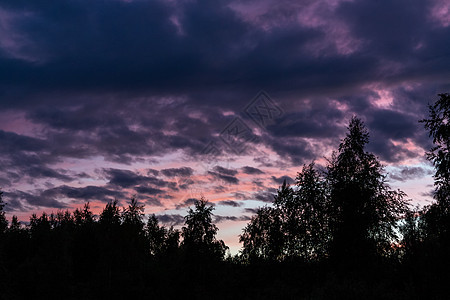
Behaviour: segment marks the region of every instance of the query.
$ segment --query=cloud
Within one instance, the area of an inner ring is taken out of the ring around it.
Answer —
[[[139,198],[144,199],[145,203],[151,206],[163,206],[163,205],[160,200],[161,199],[155,198],[157,197],[152,197],[140,195]]]
[[[248,199],[248,197],[245,193],[239,192],[234,192],[233,195],[235,199],[240,200],[244,200]]]
[[[253,198],[260,201],[265,202],[272,203],[274,200],[274,193],[269,191],[261,191],[253,193]]]
[[[449,29],[433,1],[369,1],[294,1],[290,0],[246,1],[156,1],[61,1],[50,7],[39,2],[7,1],[0,4],[0,14],[3,24],[0,29],[0,87],[2,100],[0,104],[0,182],[11,194],[11,206],[23,211],[36,206],[65,207],[64,197],[77,200],[98,198],[102,201],[121,195],[120,189],[136,189],[150,203],[157,204],[196,183],[216,192],[226,184],[238,185],[244,182],[239,173],[257,177],[272,168],[289,169],[322,157],[338,146],[345,133],[345,125],[353,114],[364,118],[372,135],[368,148],[385,162],[395,165],[408,160],[422,159],[423,151],[431,146],[426,132],[418,121],[426,115],[426,103],[432,101],[435,93],[449,91]],[[259,138],[246,153],[230,155],[232,151],[222,144],[217,159],[231,159],[235,169],[226,167],[208,168],[206,173],[213,182],[202,183],[187,179],[202,170],[192,167],[170,168],[172,159],[192,162],[204,159],[204,149],[236,116],[251,127]],[[267,90],[284,113],[269,126],[259,129],[244,112],[245,107],[260,89]],[[231,194],[236,200],[253,199],[272,202],[271,190],[252,195],[241,192]],[[404,180],[425,176],[419,170],[402,170],[392,174],[391,179]],[[100,168],[108,183],[98,182],[93,167]],[[265,190],[267,182],[251,178],[257,187]],[[283,177],[274,177],[269,179],[280,185]],[[81,171],[67,171],[73,166],[87,169]],[[259,168],[247,166],[252,158]],[[75,182],[83,187],[70,187]]]
[[[226,175],[220,173],[209,171],[208,170],[208,174],[209,174],[214,178],[219,181],[222,181],[228,184],[238,184],[239,182],[238,178],[234,176]]]
[[[238,172],[237,170],[225,168],[220,166],[216,166],[212,169],[216,172],[225,175],[233,176],[237,174]]]
[[[195,203],[199,200],[196,198],[189,198],[176,205],[176,209],[180,209],[185,207],[189,207],[195,205]],[[210,205],[212,205],[211,203]]]
[[[63,202],[55,200],[53,197],[44,194],[36,195],[29,193],[21,191],[16,191],[10,192],[5,193],[5,197],[10,204],[11,202],[11,206],[7,208],[14,211],[23,209],[23,200],[29,205],[33,207],[37,207],[56,208],[61,209],[66,208],[69,206]]]
[[[159,179],[153,176],[145,176],[137,174],[129,170],[109,168],[110,169],[104,169],[103,171],[105,175],[109,180],[109,184],[124,188],[132,187],[141,184],[153,184],[159,186],[166,186],[167,182]]]
[[[244,211],[245,213],[249,213],[253,215],[256,215],[259,209],[257,208],[245,208]]]
[[[121,192],[109,189],[105,187],[97,186],[73,187],[64,185],[61,186],[45,190],[41,193],[41,196],[50,197],[65,197],[84,201],[89,200],[99,200],[104,202],[108,202],[114,199],[124,198],[124,194]]]
[[[175,176],[184,177],[188,177],[192,175],[194,170],[192,168],[188,167],[181,167],[183,168],[178,168],[162,169],[161,172],[164,176],[169,177],[177,177]]]
[[[420,179],[426,176],[429,176],[433,174],[432,170],[421,167],[410,167],[406,166],[404,167],[399,167],[395,168],[393,172],[389,174],[389,178],[395,181],[398,181],[403,182],[409,180]]]
[[[63,172],[65,171],[61,170],[55,170],[47,167],[41,166],[34,166],[36,167],[32,167],[27,170],[27,175],[34,178],[40,178],[42,177],[53,178],[61,180],[65,182],[69,182],[73,180],[73,178],[62,173]]]
[[[294,183],[295,182],[291,177],[284,175],[286,176],[275,177],[277,176],[271,176],[271,180],[276,184],[281,185],[285,180],[286,182],[286,183],[290,185]]]
[[[159,214],[161,215],[156,215],[157,219],[163,224],[167,226],[176,226],[184,224],[185,219],[184,218],[184,217],[178,214]]]
[[[134,189],[138,192],[138,193],[150,195],[156,195],[166,193],[163,190],[155,188],[144,186],[139,186]]]
[[[226,221],[249,221],[251,218],[247,216],[238,216],[240,217],[234,216],[226,216],[214,215],[214,223],[220,223]]]
[[[235,207],[239,207],[243,204],[237,201],[229,200],[224,200],[217,203],[219,204],[219,205]]]
[[[434,189],[433,189],[429,190],[430,191],[420,193],[421,196],[429,198],[433,198],[435,197],[435,193],[436,193]]]
[[[241,168],[242,172],[246,174],[253,175],[263,174],[265,173],[261,170],[260,169],[248,166],[245,166]]]

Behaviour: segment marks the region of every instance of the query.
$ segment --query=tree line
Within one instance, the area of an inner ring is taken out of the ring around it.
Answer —
[[[429,107],[429,118],[421,120],[435,145],[426,155],[435,168],[434,203],[422,208],[412,208],[404,192],[389,188],[383,167],[375,155],[366,151],[366,146],[369,142],[369,131],[358,117],[351,118],[346,136],[327,162],[325,169],[319,171],[314,162],[304,166],[297,175],[295,185],[289,186],[285,181],[275,195],[272,205],[259,208],[239,237],[243,247],[236,256],[226,255],[228,248],[223,241],[216,238],[218,227],[212,222],[213,208],[203,197],[188,211],[182,230],[160,226],[156,215],[144,216],[144,207],[133,197],[128,207],[120,209],[116,200],[108,203],[99,216],[95,218],[87,202],[82,209],[31,216],[29,225],[22,226],[15,215],[8,224],[3,209],[5,205],[0,195],[0,276],[0,298],[13,299],[24,297],[70,298],[141,297],[175,298],[181,296],[193,298],[231,298],[238,292],[246,299],[284,297],[327,299],[342,295],[370,298],[375,293],[383,298],[439,297],[447,293],[450,246],[450,168],[449,140],[450,132],[450,94],[440,94],[438,100]]]

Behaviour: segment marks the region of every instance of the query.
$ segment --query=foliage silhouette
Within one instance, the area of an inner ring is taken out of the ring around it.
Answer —
[[[363,256],[382,255],[389,255],[392,244],[398,242],[396,231],[398,227],[398,221],[407,211],[407,201],[403,198],[407,195],[401,191],[392,191],[386,183],[381,164],[374,155],[365,151],[365,147],[369,140],[369,133],[361,120],[354,117],[350,122],[347,135],[341,143],[339,147],[338,153],[334,154],[327,167],[326,178],[330,191],[330,226],[332,233],[331,254],[340,259],[348,260],[363,259]]]
[[[186,217],[185,218],[185,225],[182,229],[183,242],[181,244],[182,247],[189,255],[202,257],[202,259],[215,259],[219,260],[223,258],[227,249],[227,248],[222,240],[217,240],[215,236],[216,236],[218,229],[216,225],[212,221],[212,212],[214,209],[213,205],[208,206],[208,202],[203,196],[201,199],[196,201],[194,209],[190,208]]]
[[[420,121],[424,124],[429,133],[434,145],[427,154],[427,158],[431,161],[435,168],[434,181],[435,188],[434,195],[436,202],[426,207],[421,211],[416,214],[416,221],[418,225],[414,247],[407,252],[407,256],[425,266],[432,268],[436,274],[443,274],[448,272],[450,255],[450,155],[449,151],[450,145],[450,94],[438,94],[439,98],[433,105],[429,105],[429,118]],[[428,274],[432,272],[427,269]]]
[[[275,208],[264,206],[266,207],[258,208],[257,215],[253,217],[247,226],[243,229],[243,233],[240,237],[240,242],[243,243],[242,255],[244,260],[254,261],[262,259],[265,260],[276,260],[281,259],[283,252],[283,244],[284,238],[281,229],[281,220],[279,211]]]
[[[159,226],[159,221],[154,214],[149,217],[146,227],[146,233],[148,238],[150,254],[157,258],[161,258],[161,256],[168,255],[175,253],[179,247],[180,231],[176,230],[172,226],[168,229],[162,226]]]
[[[320,174],[314,167],[314,163],[304,167],[297,177],[296,187],[290,188],[285,181],[278,191],[273,203],[274,207],[266,207],[259,209],[257,214],[244,229],[240,239],[243,244],[242,254],[251,260],[256,258],[272,260],[284,260],[290,258],[299,258],[306,261],[320,260],[330,256],[342,261],[348,262],[377,256],[390,255],[393,242],[397,242],[398,219],[407,212],[407,203],[404,199],[405,194],[400,191],[392,191],[386,183],[382,166],[374,155],[366,152],[365,147],[369,140],[369,134],[362,121],[353,117],[348,128],[348,133],[340,145],[338,152],[333,154],[324,173]]]
[[[386,182],[382,166],[376,157],[365,150],[370,137],[361,119],[354,118],[350,121],[347,134],[323,171],[319,171],[314,163],[304,166],[297,175],[295,184],[291,187],[284,180],[271,205],[260,208],[243,230],[239,238],[243,245],[239,255],[224,258],[228,246],[217,238],[218,227],[213,223],[213,207],[203,197],[189,209],[182,230],[161,226],[156,215],[144,216],[144,207],[133,197],[123,209],[117,200],[108,202],[99,216],[94,215],[88,203],[72,212],[68,210],[31,215],[28,225],[22,225],[14,215],[9,226],[4,211],[5,204],[0,191],[0,299],[44,298],[49,299],[112,299],[137,298],[190,299],[217,298],[270,299],[277,298],[298,299],[382,298],[391,299],[430,298],[440,299],[448,296],[450,233],[450,218],[448,193],[449,175],[449,95],[443,93],[437,102],[430,107],[430,119],[423,120],[435,145],[427,155],[435,167],[436,203],[425,208],[408,209],[404,192],[391,190]]]
[[[444,213],[447,213],[450,206],[450,94],[439,94],[440,97],[434,105],[429,105],[429,119],[420,120],[425,124],[425,128],[429,130],[429,135],[433,138],[433,142],[435,145],[427,154],[428,159],[434,164],[436,171],[434,176],[436,189],[436,193],[435,197],[439,206],[440,204],[444,210]]]

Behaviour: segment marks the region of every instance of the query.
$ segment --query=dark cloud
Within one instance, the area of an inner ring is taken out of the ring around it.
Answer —
[[[228,184],[238,184],[239,182],[238,178],[234,176],[226,175],[220,173],[209,171],[208,174],[212,176],[214,178],[219,181],[222,181]]]
[[[244,200],[248,199],[246,195],[247,194],[245,194],[241,192],[234,192],[233,194],[234,198],[240,200]]]
[[[225,175],[233,176],[237,174],[238,172],[237,170],[225,168],[220,166],[216,166],[212,169],[216,172]]]
[[[253,196],[254,199],[264,202],[272,203],[274,199],[274,193],[269,191],[260,191],[253,194]]]
[[[137,174],[129,170],[119,169],[114,169],[112,168],[108,169],[103,169],[105,175],[109,180],[109,184],[124,188],[132,187],[141,184],[151,184],[159,186],[167,186],[167,182],[159,179],[157,177],[149,176],[145,176]]]
[[[165,193],[164,191],[159,189],[145,186],[139,186],[135,188],[136,192],[143,194],[152,195],[156,195]]]
[[[418,153],[412,151],[406,147],[401,147],[403,146],[398,144],[396,145],[392,140],[372,139],[368,145],[368,150],[376,154],[380,158],[385,161],[393,163],[399,162],[403,160],[410,159],[418,157]]]
[[[20,191],[15,191],[11,192],[4,192],[3,195],[3,200],[5,201],[6,205],[3,209],[7,212],[28,211],[33,209],[34,208],[26,204],[26,199],[28,196],[28,194]],[[62,207],[62,204],[58,205]]]
[[[214,188],[214,192],[217,193],[222,193],[227,191],[228,189],[224,186],[220,185],[216,185]]]
[[[418,179],[422,178],[426,176],[430,176],[433,174],[433,170],[427,169],[420,167],[410,167],[406,166],[404,167],[399,167],[395,168],[393,172],[389,174],[389,178],[395,181],[401,181],[401,182],[409,180]]]
[[[21,210],[31,206],[64,207],[57,197],[99,199],[104,201],[118,195],[117,188],[134,188],[148,195],[147,201],[157,203],[156,195],[164,197],[163,187],[173,192],[189,188],[195,182],[181,179],[193,175],[194,170],[186,167],[158,170],[148,169],[142,174],[126,169],[135,163],[157,165],[163,156],[175,153],[190,161],[203,158],[205,148],[237,115],[252,128],[256,126],[243,110],[261,88],[268,90],[283,112],[271,125],[256,129],[259,139],[249,144],[248,152],[232,155],[251,154],[260,168],[287,168],[309,162],[336,148],[345,133],[345,124],[354,113],[365,120],[371,133],[369,148],[384,161],[394,164],[423,156],[423,149],[430,149],[430,140],[419,121],[426,115],[426,105],[436,93],[449,91],[450,59],[448,55],[450,28],[431,15],[436,1],[339,1],[331,5],[326,1],[269,0],[265,6],[252,0],[241,2],[226,0],[211,2],[205,0],[193,1],[59,1],[53,5],[42,5],[41,1],[2,1],[0,10],[4,18],[0,33],[4,42],[0,44],[0,105],[2,117],[0,135],[0,184],[11,188],[11,206]],[[103,174],[109,182],[106,187],[69,188],[70,181],[95,177],[91,174],[66,171],[63,163],[99,159],[114,163],[115,168],[104,168]],[[215,181],[228,184],[240,184],[237,170],[216,166],[207,172]],[[14,191],[24,182],[38,186],[55,185],[35,192]],[[420,170],[393,173],[392,179],[419,178]],[[261,169],[247,166],[240,169],[243,174],[262,175]],[[272,202],[271,192],[260,192],[254,195],[259,200]],[[222,146],[219,157],[231,154],[231,149]],[[178,177],[177,182],[162,180],[156,176]],[[233,197],[240,200],[252,198],[236,192]],[[262,181],[252,180],[258,187],[266,189]],[[20,112],[19,122],[10,116]],[[272,153],[278,154],[282,159],[273,158]]]
[[[55,170],[47,167],[41,166],[34,166],[36,167],[29,168],[27,171],[27,175],[33,178],[43,178],[41,177],[53,178],[61,180],[65,182],[69,182],[73,180],[73,178],[64,174],[62,174],[63,170]]]
[[[168,226],[176,226],[184,224],[185,219],[184,218],[182,215],[176,214],[162,214],[156,216],[159,221],[160,222],[165,225]]]
[[[49,189],[43,191],[40,195],[48,198],[65,197],[82,201],[95,200],[106,202],[116,199],[124,198],[125,195],[121,192],[99,186],[73,187],[65,185]]]
[[[178,168],[162,169],[161,172],[164,176],[169,177],[177,177],[175,176],[184,177],[188,177],[192,175],[194,170],[192,168],[188,167],[181,167],[183,168]]]
[[[316,153],[317,149],[313,147],[307,140],[301,138],[295,137],[286,137],[279,139],[275,136],[271,136],[266,133],[264,140],[264,144],[268,145],[281,157],[286,158],[287,162],[291,162],[295,164],[301,164],[305,163],[314,159],[318,153]]]
[[[217,203],[219,204],[219,205],[235,207],[239,207],[243,204],[237,201],[229,200],[224,200]]]
[[[196,182],[190,178],[186,178],[180,177],[182,178],[178,178],[177,183],[177,187],[180,189],[184,190],[188,189],[191,185],[195,184]]]
[[[375,110],[371,112],[369,116],[370,120],[367,122],[367,126],[376,134],[381,135],[395,139],[404,139],[410,137],[414,137],[416,132],[423,126],[417,121],[419,120],[404,113],[399,112],[385,109],[380,110]]]
[[[24,207],[23,200],[27,204],[33,207],[37,207],[56,208],[61,209],[66,208],[69,206],[65,203],[54,199],[53,195],[49,195],[49,193],[42,192],[38,195],[33,194],[21,191],[14,191],[12,192],[6,192],[5,195],[6,200],[9,205],[10,206],[6,208],[13,211],[20,210]]]
[[[248,166],[243,166],[241,170],[243,173],[251,175],[263,174],[265,173],[261,170],[260,169]]]
[[[147,175],[159,176],[157,175],[159,175],[159,171],[154,169],[148,169],[147,171]]]
[[[144,89],[156,94],[189,92],[205,99],[218,90],[242,90],[250,98],[244,91],[262,88],[278,91],[294,86],[304,94],[327,93],[336,89],[347,90],[356,86],[380,80],[398,80],[408,77],[426,77],[433,72],[449,74],[444,67],[448,61],[445,50],[448,46],[445,37],[450,29],[437,26],[427,18],[432,2],[419,0],[410,5],[406,2],[371,1],[343,2],[332,8],[323,3],[315,7],[310,3],[295,6],[291,1],[284,1],[275,7],[286,7],[284,12],[267,11],[259,18],[249,18],[233,10],[234,1],[221,1],[211,4],[206,1],[184,2],[150,1],[115,1],[101,2],[86,9],[86,1],[64,1],[53,8],[43,5],[16,2],[1,3],[5,13],[16,16],[10,21],[8,35],[13,46],[3,49],[2,63],[5,67],[2,76],[12,94],[16,86],[25,85],[24,93],[35,91],[63,90],[75,93],[79,89],[99,92],[109,90],[119,91]],[[308,20],[322,19],[321,25],[297,23],[300,15]],[[72,126],[83,128],[94,121],[76,122]],[[12,97],[2,105],[18,105]],[[14,36],[21,36],[23,40],[14,40]],[[430,57],[442,57],[436,60],[426,59]],[[204,86],[210,87],[209,91],[202,91]],[[237,106],[237,101],[226,105]]]
[[[434,189],[433,189],[429,190],[430,191],[420,193],[421,196],[429,198],[434,198],[436,193]]]
[[[291,177],[284,175],[286,176],[274,177],[276,176],[271,176],[271,180],[276,184],[281,185],[286,179],[286,183],[290,185],[294,183],[295,182]]]
[[[140,195],[140,199],[141,197],[145,202],[147,204],[151,206],[163,206],[163,205],[159,199],[155,197],[144,196]]]
[[[302,137],[325,138],[329,138],[342,133],[341,128],[337,127],[336,123],[345,117],[342,111],[329,105],[330,99],[315,99],[313,107],[296,112],[285,113],[279,120],[277,124],[273,125],[268,128],[273,136],[280,138],[289,137]]]
[[[247,216],[238,216],[240,217],[234,216],[226,216],[214,215],[214,223],[220,223],[226,221],[249,221],[251,218]]]
[[[200,199],[193,198],[189,198],[176,205],[176,209],[180,209],[185,207],[189,207],[195,205],[195,203]]]
[[[245,208],[244,211],[245,213],[249,213],[253,215],[256,215],[257,214],[259,209],[257,208]]]

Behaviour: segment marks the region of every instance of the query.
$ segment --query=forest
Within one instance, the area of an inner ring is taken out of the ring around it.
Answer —
[[[276,299],[445,299],[450,293],[450,162],[450,94],[440,94],[438,100],[429,106],[428,118],[420,120],[434,145],[425,155],[434,167],[434,203],[424,207],[415,207],[404,192],[391,189],[387,182],[384,167],[376,156],[366,150],[370,133],[361,119],[353,117],[348,124],[347,133],[323,170],[317,168],[314,162],[303,166],[297,175],[295,184],[291,186],[284,182],[275,195],[272,204],[259,208],[239,237],[242,247],[238,255],[230,255],[224,242],[216,237],[219,228],[213,223],[213,207],[204,197],[188,210],[182,229],[162,226],[155,215],[144,216],[144,207],[133,197],[127,207],[121,208],[116,201],[109,202],[98,216],[93,215],[88,202],[80,209],[30,216],[29,225],[22,225],[14,215],[9,223],[4,213],[7,201],[0,196],[0,299]]]

